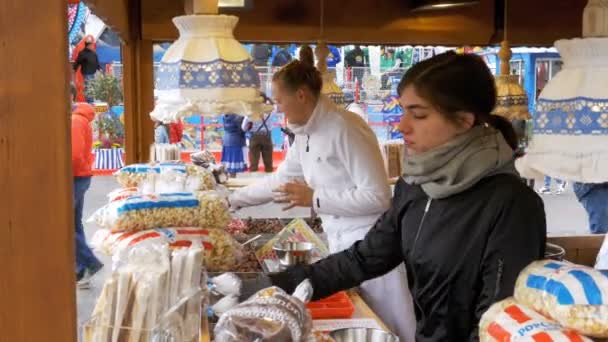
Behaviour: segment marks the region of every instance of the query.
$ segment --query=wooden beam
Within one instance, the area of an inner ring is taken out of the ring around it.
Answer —
[[[127,163],[145,162],[149,161],[149,146],[154,142],[154,125],[148,114],[153,110],[154,103],[153,54],[153,41],[136,39],[122,46],[125,118],[125,135],[126,159]]]
[[[459,45],[465,42],[472,44],[488,44],[494,32],[494,7],[493,0],[482,0],[479,6],[449,11],[412,13],[407,6],[407,1],[397,0],[378,1],[370,0],[334,0],[325,2],[325,27],[324,40],[330,43],[347,43],[352,42],[385,44],[428,44]],[[256,0],[251,10],[232,12],[240,18],[234,34],[239,41],[291,42],[311,42],[319,39],[320,7],[318,1],[292,1]],[[175,40],[178,35],[171,18],[184,14],[184,1],[147,0],[142,3],[142,34],[145,39],[168,41]],[[291,9],[284,4],[295,3],[301,8]]]
[[[508,4],[509,8],[508,19],[508,39],[512,45],[529,46],[552,46],[557,39],[568,39],[581,36],[582,28],[582,16],[587,0],[509,0]]]
[[[94,14],[103,20],[106,25],[112,28],[124,42],[128,42],[129,38],[130,17],[129,16],[129,6],[132,1],[128,0],[84,0],[84,1]]]
[[[66,0],[31,0],[27,1],[0,1],[0,97],[0,220],[0,259],[2,263],[2,274],[0,278],[0,341],[76,341],[75,264],[74,229],[70,136],[69,73],[67,43]],[[44,65],[49,68],[40,69],[40,52],[44,54]]]

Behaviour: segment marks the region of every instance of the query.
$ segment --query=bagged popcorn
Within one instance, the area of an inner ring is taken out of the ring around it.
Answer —
[[[512,298],[508,298],[491,306],[485,314],[481,318],[479,326],[479,332],[480,342],[498,342],[525,341],[536,342],[534,341],[555,342],[567,341],[578,342],[591,342],[591,340],[572,331],[561,327],[558,323],[547,318],[527,307],[518,303]]]
[[[224,230],[215,229],[190,228],[161,228],[141,231],[123,232],[112,232],[108,230],[99,230],[92,240],[91,245],[98,251],[110,256],[114,255],[123,256],[128,254],[132,249],[150,245],[167,244],[171,249],[197,247],[202,247],[204,251],[204,265],[207,270],[213,272],[222,272],[236,268],[245,257],[243,247],[237,242]]]
[[[183,193],[170,193],[154,195],[143,195],[133,196],[112,202],[96,211],[88,221],[96,223],[100,226],[115,231],[137,231],[163,227],[196,227],[225,228],[230,219],[228,204],[224,197],[213,191],[207,192]]]
[[[597,257],[595,268],[601,270],[608,270],[608,234],[607,234],[602,245]]]
[[[585,266],[553,261],[539,261],[533,263],[523,270],[517,280],[515,290],[515,299],[546,316],[552,318],[564,327],[575,330],[579,333],[592,337],[604,338],[608,337],[608,271],[599,271]]]
[[[143,182],[147,182],[144,193],[153,193],[171,192],[161,187],[171,185],[172,180],[181,184],[177,191],[202,191],[214,189],[216,184],[215,177],[211,171],[199,166],[190,164],[185,164],[177,162],[163,162],[165,163],[141,164],[134,164],[126,166],[119,170],[114,174],[118,182],[124,187],[141,187]],[[162,188],[155,189],[157,185]]]

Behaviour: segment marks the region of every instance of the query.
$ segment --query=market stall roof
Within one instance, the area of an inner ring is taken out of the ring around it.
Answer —
[[[495,19],[502,6],[497,6],[498,0],[481,0],[476,5],[425,12],[415,12],[412,0],[397,0],[378,2],[374,0],[343,0],[327,2],[326,14],[333,19],[326,24],[327,43],[336,43],[417,44],[446,45],[484,45],[498,43],[500,36],[497,32],[501,26]],[[244,8],[220,8],[220,13],[235,14],[241,19],[235,34],[239,41],[295,42],[310,42],[316,39],[320,9],[317,1],[302,1],[248,0],[243,2]],[[587,0],[512,0],[509,5],[510,20],[509,27],[511,45],[551,45],[559,38],[580,36],[581,18],[573,13],[581,13]],[[177,39],[177,31],[170,20],[174,17],[184,14],[184,1],[148,0],[84,0],[86,4],[127,42],[134,37],[159,41],[168,41]]]

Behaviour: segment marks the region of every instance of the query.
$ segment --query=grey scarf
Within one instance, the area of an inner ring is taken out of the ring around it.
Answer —
[[[482,125],[474,127],[464,134],[439,147],[421,154],[410,156],[406,155],[404,167],[405,172],[404,179],[408,184],[421,185],[424,192],[433,199],[441,199],[464,191],[470,188],[483,178],[491,175],[505,173],[519,175],[514,167],[513,156],[513,151],[504,138],[501,132],[491,127]]]

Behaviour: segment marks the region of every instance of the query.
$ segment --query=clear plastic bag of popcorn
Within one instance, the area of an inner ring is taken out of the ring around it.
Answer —
[[[479,324],[479,334],[480,342],[540,341],[551,342],[569,341],[592,342],[591,340],[571,330],[564,328],[554,321],[521,304],[517,303],[513,298],[508,298],[491,306],[482,317]]]
[[[200,244],[204,249],[204,265],[207,270],[211,272],[223,272],[235,269],[245,257],[245,253],[243,247],[228,233],[222,229],[181,228],[171,228],[169,229],[160,229],[168,238],[170,247],[174,248],[195,246]]]
[[[522,271],[516,283],[515,294],[516,300],[553,319],[563,326],[587,336],[599,338],[608,338],[608,271],[600,271],[589,267],[573,264],[546,260],[533,263]]]
[[[102,229],[97,232],[92,240],[92,247],[105,255],[125,255],[134,248],[155,244],[163,243],[174,249],[181,248],[200,247],[204,248],[203,265],[210,272],[225,272],[236,268],[245,258],[244,248],[228,233],[221,229],[185,228],[161,228],[149,230],[125,232],[112,232]]]
[[[271,287],[258,292],[249,299],[224,313],[214,329],[216,342],[256,341],[265,342],[277,342],[290,341],[299,342],[308,340],[312,330],[312,319],[303,301],[296,297],[288,295],[282,290],[276,287]]]
[[[608,234],[607,234],[601,247],[596,260],[595,268],[601,270],[608,270]]]
[[[225,228],[230,220],[229,210],[226,198],[213,191],[208,192],[178,193],[134,196],[118,201],[112,202],[96,211],[88,221],[96,223],[100,226],[115,231],[137,231],[165,227],[196,227]]]
[[[153,182],[155,186],[158,186],[158,181],[166,181],[176,177],[177,181],[182,182],[182,187],[180,191],[200,191],[213,190],[216,185],[215,177],[211,171],[199,166],[191,164],[186,164],[179,162],[160,162],[162,163],[142,164],[134,164],[126,166],[114,173],[117,180],[123,187],[140,187],[144,181]],[[149,173],[158,174],[168,174],[164,177],[150,177]],[[161,189],[157,189],[153,191],[159,193],[166,192]],[[185,178],[175,176],[176,173],[183,174]],[[149,191],[144,192],[149,193]]]

